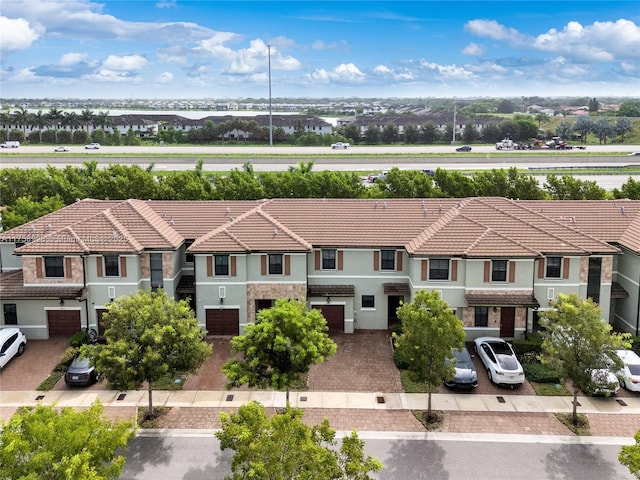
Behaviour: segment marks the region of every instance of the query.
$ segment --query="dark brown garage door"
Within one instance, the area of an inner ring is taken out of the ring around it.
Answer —
[[[235,336],[239,335],[239,309],[206,309],[206,328],[208,332],[208,335],[231,335]]]
[[[70,337],[81,330],[81,318],[79,310],[49,310],[47,313],[47,317],[49,333],[49,337],[54,337],[59,336]]]
[[[325,318],[330,331],[335,332],[344,332],[344,305],[316,305],[313,307],[320,310]]]

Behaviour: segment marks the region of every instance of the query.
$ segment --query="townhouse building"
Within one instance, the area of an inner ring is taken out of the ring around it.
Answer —
[[[462,322],[469,339],[484,335],[517,338],[537,328],[538,315],[561,293],[578,293],[582,298],[591,297],[601,305],[603,318],[623,330],[638,334],[640,301],[640,201],[520,201],[501,198],[468,198],[464,199],[271,199],[255,201],[228,201],[82,200],[0,235],[0,297],[3,325],[17,325],[32,339],[69,336],[86,326],[104,330],[101,319],[110,301],[141,289],[163,288],[169,295],[189,300],[202,328],[212,335],[238,335],[254,320],[259,309],[271,307],[277,298],[296,298],[322,311],[331,330],[349,333],[366,329],[387,329],[397,322],[396,309],[422,289],[437,290]]]

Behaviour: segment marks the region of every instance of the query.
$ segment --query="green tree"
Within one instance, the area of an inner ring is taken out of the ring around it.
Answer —
[[[264,407],[254,401],[240,407],[236,414],[221,413],[222,429],[215,434],[220,441],[221,450],[232,449],[234,453],[231,468],[233,474],[224,478],[228,480],[294,479],[299,480],[370,480],[369,473],[381,470],[383,465],[375,458],[364,455],[364,443],[358,437],[355,431],[343,438],[341,446],[338,450],[335,438],[336,431],[331,429],[326,419],[319,425],[309,427],[302,422],[303,413],[301,409],[287,408],[282,412],[267,418]]]
[[[18,410],[0,430],[0,479],[25,480],[103,480],[119,478],[126,459],[116,453],[125,447],[135,434],[135,425],[129,421],[112,421],[102,416],[103,408],[98,401],[87,409],[80,411],[67,407],[60,409],[54,406],[38,405],[33,409],[25,407]]]
[[[342,135],[356,145],[360,140],[360,128],[356,123],[351,123],[342,128]]]
[[[588,104],[588,108],[590,113],[596,113],[599,111],[600,105],[596,98],[595,97],[591,99],[590,99]]]
[[[366,129],[364,133],[364,139],[365,143],[373,145],[374,144],[379,144],[381,139],[381,133],[379,128],[375,125],[369,125]]]
[[[640,430],[634,435],[635,444],[622,446],[621,450],[618,457],[621,464],[627,467],[632,474],[638,479],[640,479]]]
[[[14,111],[12,117],[13,117],[12,121],[18,126],[22,127],[23,138],[26,137],[26,127],[32,123],[31,115],[26,108],[20,107],[19,109]]]
[[[427,198],[435,196],[433,181],[432,177],[420,171],[412,170],[401,170],[394,166],[385,176],[384,180],[377,181],[373,187],[381,190],[383,197],[392,198]]]
[[[621,189],[614,188],[613,191],[614,198],[620,199],[627,198],[633,200],[640,200],[640,181],[636,181],[630,176],[627,181],[621,187]]]
[[[405,143],[410,144],[415,144],[419,143],[420,139],[420,132],[418,128],[413,124],[407,124],[404,128],[404,137]]]
[[[571,123],[565,120],[561,120],[557,125],[555,131],[556,136],[558,136],[563,139],[570,139],[573,129],[573,127]]]
[[[516,110],[516,105],[510,100],[505,99],[500,101],[497,105],[496,109],[497,113],[512,113]]]
[[[381,139],[383,143],[388,144],[392,144],[398,141],[399,132],[399,128],[396,124],[391,122],[386,124],[383,128],[381,135]]]
[[[463,128],[462,137],[462,141],[466,143],[474,143],[480,138],[480,134],[475,126],[472,122],[467,122]]]
[[[633,130],[633,125],[631,121],[628,117],[618,117],[614,128],[616,135],[620,136],[621,143],[624,143],[624,139],[625,135]]]
[[[453,377],[455,373],[453,362],[447,360],[454,359],[452,350],[464,347],[465,335],[462,323],[451,310],[448,305],[440,296],[438,292],[421,290],[415,296],[413,302],[401,305],[397,310],[397,314],[402,323],[402,334],[395,337],[395,344],[398,354],[407,361],[409,371],[414,380],[426,384],[428,395],[428,402],[427,421],[433,420],[432,413],[431,399],[432,393],[442,381]]]
[[[428,122],[420,128],[420,133],[421,141],[426,144],[432,144],[436,142],[439,138],[439,134],[438,130],[436,126],[433,122]]]
[[[608,119],[604,118],[599,118],[593,125],[591,130],[596,136],[601,144],[603,143],[606,144],[607,142],[607,137],[611,137],[615,132],[615,128]]]
[[[587,392],[593,388],[593,370],[602,368],[603,359],[608,358],[621,368],[621,362],[615,353],[615,349],[629,348],[629,334],[613,333],[612,326],[602,319],[600,307],[591,299],[583,300],[574,293],[570,295],[560,294],[551,304],[552,310],[540,311],[540,323],[544,328],[540,333],[543,339],[541,361],[554,369],[563,381],[571,380],[573,391],[573,423],[577,425],[577,396],[580,391]]]
[[[1,220],[1,225],[4,230],[11,229],[47,214],[58,210],[65,206],[60,196],[56,195],[51,197],[46,196],[41,200],[35,200],[30,196],[19,197],[13,204],[9,205],[3,210]]]
[[[574,131],[579,132],[580,134],[582,143],[586,143],[587,139],[588,133],[592,131],[594,123],[592,119],[588,116],[582,115],[577,118],[574,125]]]
[[[441,168],[437,168],[434,176],[434,180],[442,195],[442,196],[447,197],[459,198],[472,197],[477,195],[476,187],[472,178],[463,174],[462,172],[454,170],[448,170]]]
[[[84,345],[80,351],[108,380],[116,389],[123,390],[138,389],[144,382],[148,382],[148,416],[153,417],[152,383],[168,375],[195,372],[210,355],[212,348],[205,340],[205,332],[201,330],[192,310],[186,301],[169,298],[161,288],[157,291],[140,290],[134,294],[118,297],[107,305],[107,311],[103,316],[106,344]]]
[[[635,99],[629,100],[621,103],[618,110],[618,115],[625,117],[640,117],[640,100]]]
[[[221,367],[228,380],[227,388],[236,387],[247,384],[251,387],[282,389],[286,389],[286,402],[289,406],[289,393],[291,385],[301,379],[301,374],[307,372],[312,365],[321,362],[336,352],[337,346],[329,336],[326,320],[318,309],[306,310],[303,302],[291,299],[278,299],[271,309],[263,309],[258,312],[256,322],[247,326],[244,335],[234,337],[231,342],[233,351],[242,353],[242,357],[232,359]]]
[[[569,175],[563,175],[559,176],[551,174],[546,177],[546,181],[543,187],[550,195],[552,199],[561,200],[602,200],[607,198],[607,194],[606,190],[598,186],[595,181],[582,180]]]

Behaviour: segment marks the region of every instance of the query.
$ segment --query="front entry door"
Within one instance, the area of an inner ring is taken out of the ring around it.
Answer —
[[[515,316],[515,307],[501,307],[500,328],[500,337],[505,338],[514,338]]]
[[[397,310],[400,305],[404,300],[404,296],[398,296],[390,295],[387,297],[388,303],[388,328],[390,328],[394,325],[398,324],[399,320],[397,314]]]

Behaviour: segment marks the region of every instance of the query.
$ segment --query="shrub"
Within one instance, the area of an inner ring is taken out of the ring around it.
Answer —
[[[639,356],[640,354],[640,336],[634,336],[630,338],[631,345],[631,349],[637,353]]]
[[[60,358],[59,363],[56,369],[60,368],[62,371],[66,371],[66,368],[79,353],[79,348],[71,346],[67,348],[63,353]]]
[[[74,347],[78,348],[87,343],[88,343],[88,334],[84,331],[79,331],[72,336],[69,343],[71,347]]]
[[[541,383],[559,383],[560,381],[558,375],[554,370],[547,366],[538,362],[532,362],[523,364],[523,368],[525,372],[526,378],[531,381]]]
[[[520,359],[524,354],[532,352],[536,354],[540,354],[541,352],[542,339],[536,334],[527,334],[527,337],[524,339],[514,339],[512,342],[512,346],[515,353]]]
[[[409,365],[405,358],[400,354],[398,350],[394,350],[394,360],[395,364],[398,369],[403,370],[408,369]]]

